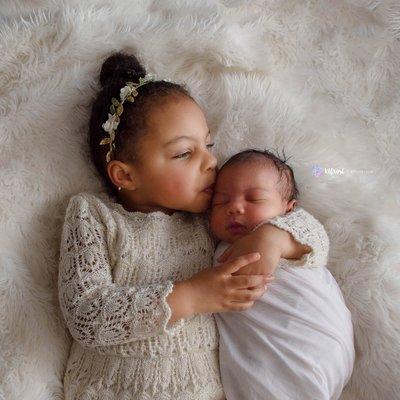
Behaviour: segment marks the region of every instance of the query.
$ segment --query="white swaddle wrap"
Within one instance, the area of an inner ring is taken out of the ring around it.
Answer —
[[[345,304],[343,296],[337,283],[325,265],[309,267],[306,264],[299,266],[299,262],[281,259],[275,273],[275,281],[269,284],[267,292],[248,310],[215,313],[220,336],[219,354],[221,375],[223,387],[228,400],[333,400],[338,399],[352,372],[354,361],[353,329],[350,312]],[[230,244],[225,242],[219,242],[214,257],[214,265],[218,264],[217,259]],[[278,222],[273,224],[293,232],[297,240],[298,231],[288,228],[289,220],[279,217]],[[315,250],[311,239],[308,244]]]

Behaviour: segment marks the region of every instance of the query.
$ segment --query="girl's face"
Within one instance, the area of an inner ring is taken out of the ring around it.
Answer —
[[[263,221],[285,213],[293,209],[296,200],[287,201],[282,199],[278,185],[278,174],[274,169],[259,165],[258,163],[251,162],[249,163],[232,165],[222,169],[218,176],[215,187],[215,191],[212,203],[210,226],[212,231],[217,238],[228,243],[232,243],[239,238],[249,233],[255,226]]]
[[[147,134],[142,137],[139,146],[139,153],[140,162],[134,165],[125,163],[128,176],[120,172],[119,177],[124,176],[126,179],[121,186],[125,189],[120,193],[124,207],[130,211],[140,211],[145,212],[162,211],[170,214],[177,210],[199,213],[205,211],[210,206],[212,195],[212,190],[204,191],[215,183],[217,160],[210,151],[212,145],[210,133],[202,110],[195,102],[183,96],[170,101],[158,109],[152,111],[150,115]]]

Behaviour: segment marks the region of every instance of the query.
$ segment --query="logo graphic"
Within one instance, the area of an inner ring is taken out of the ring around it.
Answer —
[[[317,165],[313,165],[312,170],[312,175],[316,177],[320,177],[323,173],[323,168],[321,166]]]

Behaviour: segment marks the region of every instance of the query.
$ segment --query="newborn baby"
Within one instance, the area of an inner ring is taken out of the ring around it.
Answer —
[[[338,285],[326,267],[329,244],[329,238],[320,222],[297,205],[297,189],[292,170],[286,163],[268,151],[248,150],[235,155],[224,164],[218,173],[212,205],[210,225],[214,236],[219,241],[214,257],[214,265],[218,265],[218,258],[231,244],[264,223],[269,223],[290,232],[297,241],[310,247],[312,251],[299,260],[279,259],[274,267],[268,264],[262,272],[258,266],[251,264],[241,269],[250,274],[252,266],[258,268],[256,273],[274,273],[275,279],[263,296],[258,299],[251,308],[241,311],[232,311],[214,314],[220,334],[219,356],[222,382],[227,400],[319,400],[338,399],[352,372],[354,360],[353,328],[350,314]]]

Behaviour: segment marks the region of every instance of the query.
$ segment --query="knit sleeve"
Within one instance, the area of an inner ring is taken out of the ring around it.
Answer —
[[[253,230],[257,229],[261,225],[269,223],[292,234],[295,240],[303,245],[307,245],[312,249],[310,253],[305,254],[298,260],[290,260],[290,265],[300,267],[318,267],[326,265],[328,259],[329,245],[329,238],[322,224],[314,217],[309,213],[300,207],[296,207],[294,210],[284,215],[275,217],[264,221],[256,226]]]
[[[94,206],[83,195],[75,195],[70,200],[67,209],[62,232],[60,251],[58,283],[58,294],[61,310],[67,326],[73,338],[85,347],[91,347],[117,345],[166,333],[170,336],[183,325],[184,319],[180,319],[170,326],[166,326],[172,314],[172,312],[165,298],[173,291],[173,282],[169,280],[161,283],[137,286],[122,286],[113,282],[112,271],[107,244],[106,228]]]

